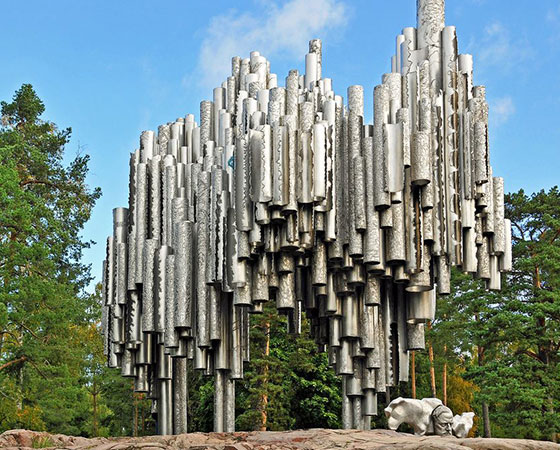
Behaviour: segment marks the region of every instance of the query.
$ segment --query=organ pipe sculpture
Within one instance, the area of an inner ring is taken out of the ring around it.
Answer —
[[[151,397],[160,435],[187,432],[187,359],[193,360],[193,368],[215,377],[214,431],[233,431],[235,418],[235,380],[242,379],[244,363],[249,361],[249,316],[263,311],[263,303],[272,301],[287,318],[289,331],[298,334],[304,312],[319,348],[328,352],[330,364],[343,381],[343,427],[369,429],[371,417],[377,414],[377,394],[409,378],[409,351],[424,349],[424,324],[434,317],[435,295],[450,293],[450,270],[453,265],[486,281],[488,289],[500,289],[501,273],[511,269],[511,228],[504,216],[504,179],[493,176],[488,154],[488,107],[483,86],[473,86],[472,55],[458,54],[455,27],[444,25],[444,0],[418,0],[417,28],[405,28],[397,38],[391,70],[374,89],[373,125],[364,124],[364,87],[349,86],[346,101],[333,91],[332,80],[323,76],[321,40],[311,40],[303,74],[291,70],[282,88],[265,57],[253,51],[248,59],[233,57],[231,76],[213,91],[213,101],[201,101],[199,125],[192,114],[141,134],[139,148],[131,154],[129,208],[115,208],[113,235],[108,238],[104,275],[103,329],[109,366],[120,368],[123,376],[134,378],[134,389]]]

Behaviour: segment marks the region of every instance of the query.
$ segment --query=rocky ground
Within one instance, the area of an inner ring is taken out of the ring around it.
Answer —
[[[156,436],[137,438],[97,438],[91,439],[23,430],[11,430],[0,435],[0,448],[6,449],[51,448],[117,450],[139,449],[146,450],[175,449],[206,450],[238,450],[307,449],[311,450],[342,449],[443,449],[456,450],[475,449],[479,450],[542,449],[560,449],[560,445],[541,441],[506,439],[485,439],[481,438],[465,439],[430,437],[419,437],[408,434],[384,430],[359,431],[355,430],[340,430],[312,429],[283,432],[192,433],[175,436]]]

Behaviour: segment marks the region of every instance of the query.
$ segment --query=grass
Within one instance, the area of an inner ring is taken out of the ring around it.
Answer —
[[[54,443],[52,439],[48,436],[37,436],[32,439],[32,448],[37,449],[41,448],[54,447]]]

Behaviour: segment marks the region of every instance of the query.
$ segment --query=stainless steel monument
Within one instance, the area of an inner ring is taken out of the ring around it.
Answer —
[[[266,59],[256,51],[247,58],[233,57],[231,76],[213,91],[213,101],[201,101],[199,124],[191,114],[141,134],[139,149],[131,153],[129,206],[114,209],[114,232],[108,239],[104,275],[103,327],[108,365],[121,368],[123,376],[134,378],[135,389],[152,397],[160,434],[187,432],[187,360],[215,380],[214,431],[234,431],[235,381],[243,377],[243,364],[249,361],[249,315],[261,313],[264,302],[273,301],[280,312],[287,314],[289,331],[299,333],[303,313],[310,320],[312,333],[320,349],[328,352],[333,369],[343,378],[343,427],[369,428],[371,416],[377,415],[377,394],[409,377],[409,351],[424,349],[424,324],[434,317],[436,293],[450,293],[450,270],[453,265],[487,282],[488,289],[501,289],[501,273],[511,269],[511,228],[504,216],[504,179],[492,176],[488,149],[488,107],[483,86],[473,86],[472,56],[458,53],[455,27],[444,25],[444,0],[418,0],[418,28],[405,28],[397,38],[390,71],[374,89],[373,125],[365,124],[363,86],[350,86],[346,101],[333,91],[332,80],[323,76],[321,41],[311,40],[303,74],[291,70],[281,88]]]

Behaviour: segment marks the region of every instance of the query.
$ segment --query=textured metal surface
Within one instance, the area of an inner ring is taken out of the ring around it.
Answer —
[[[329,352],[329,363],[342,379],[342,427],[367,429],[377,410],[377,396],[408,377],[408,352],[425,349],[424,327],[435,315],[435,295],[451,293],[450,272],[453,266],[486,281],[488,289],[500,289],[503,273],[511,270],[511,224],[504,216],[504,180],[491,174],[488,144],[488,107],[484,86],[473,86],[473,57],[458,54],[456,28],[444,26],[444,0],[418,0],[418,28],[405,27],[399,36],[390,71],[373,90],[373,124],[365,124],[364,87],[349,86],[347,103],[333,91],[331,79],[324,78],[321,40],[311,40],[303,74],[290,70],[282,88],[265,57],[255,51],[247,58],[233,57],[231,77],[213,91],[212,99],[200,102],[199,124],[191,114],[140,135],[140,148],[130,155],[129,206],[113,210],[114,225],[103,267],[103,316],[104,351],[109,367],[119,367],[123,376],[134,377],[135,390],[153,399],[159,433],[180,433],[187,430],[187,360],[194,369],[215,377],[214,430],[233,431],[235,420],[235,380],[243,379],[243,363],[249,361],[249,314],[262,314],[264,302],[273,301],[287,316],[288,332],[301,333],[302,312],[309,318],[311,333],[319,347]]]

